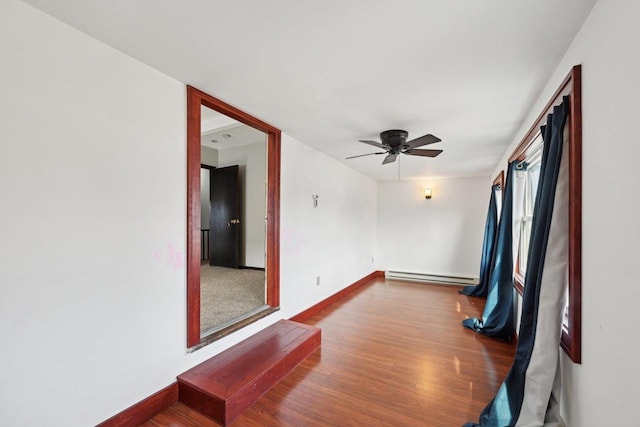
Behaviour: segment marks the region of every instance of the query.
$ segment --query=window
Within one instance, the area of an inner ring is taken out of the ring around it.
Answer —
[[[515,173],[514,180],[514,204],[513,208],[514,222],[514,246],[516,249],[514,263],[515,269],[514,273],[515,285],[519,292],[522,293],[527,266],[530,238],[536,194],[539,181],[542,153],[542,138],[539,134],[531,145],[522,162],[523,167]]]
[[[527,213],[532,212],[539,173],[539,162],[536,168],[536,146],[541,145],[539,128],[546,122],[547,115],[565,96],[569,96],[569,114],[567,124],[568,140],[567,151],[563,154],[568,156],[569,172],[568,234],[567,303],[563,315],[561,346],[574,363],[581,363],[581,217],[582,137],[581,90],[581,65],[575,65],[531,127],[508,161],[523,161],[528,163],[527,172],[519,180],[515,179],[520,185],[514,185],[514,200],[519,200],[520,204],[514,203],[514,226],[513,231],[516,262],[514,262],[514,285],[522,293],[525,273],[527,267],[528,239],[531,229],[531,217]],[[516,209],[521,209],[517,214]]]
[[[501,216],[502,203],[504,195],[503,191],[504,183],[504,171],[500,171],[494,180],[492,184],[494,191],[496,203],[497,213],[497,219],[499,224],[500,214]]]

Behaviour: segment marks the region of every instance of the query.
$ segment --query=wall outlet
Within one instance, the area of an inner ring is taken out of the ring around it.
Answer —
[[[317,276],[316,281],[316,286],[320,286],[320,276]]]

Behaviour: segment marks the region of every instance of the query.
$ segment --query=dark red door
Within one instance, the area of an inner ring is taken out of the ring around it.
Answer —
[[[240,204],[238,176],[239,172],[239,166],[235,165],[211,170],[210,193],[211,206],[210,233],[210,265],[235,268],[239,268],[240,248]]]

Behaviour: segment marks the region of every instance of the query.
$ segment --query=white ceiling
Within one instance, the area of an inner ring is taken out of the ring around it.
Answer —
[[[236,120],[204,106],[201,107],[201,145],[220,150],[231,148],[236,148],[245,145],[261,142],[266,145],[267,138],[265,133],[241,123]]]
[[[486,175],[490,174],[596,0],[324,0],[320,1],[288,0],[142,0],[130,1],[98,0],[25,0],[36,7],[180,81],[195,86],[283,130],[287,134],[379,180],[412,179],[430,177]],[[344,157],[378,151],[356,141],[360,139],[378,139],[379,132],[396,128],[409,131],[409,140],[430,132],[444,140],[427,148],[442,148],[445,152],[435,159],[400,155],[400,162],[382,166],[382,155],[344,161]]]

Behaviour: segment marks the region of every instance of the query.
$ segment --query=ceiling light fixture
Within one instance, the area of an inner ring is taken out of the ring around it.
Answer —
[[[225,133],[225,134],[220,135],[223,137],[221,138],[230,138],[233,136],[230,134]]]

